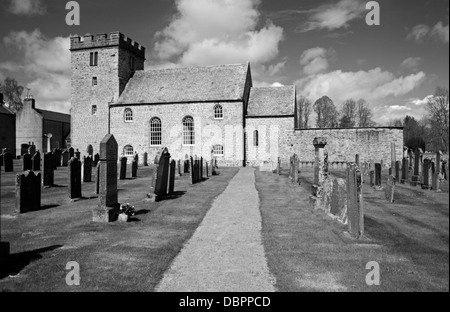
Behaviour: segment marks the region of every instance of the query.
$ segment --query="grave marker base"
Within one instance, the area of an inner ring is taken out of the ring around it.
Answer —
[[[106,223],[110,223],[116,221],[117,219],[119,205],[116,205],[118,206],[112,208],[108,207],[98,206],[92,210],[93,214],[93,222]]]

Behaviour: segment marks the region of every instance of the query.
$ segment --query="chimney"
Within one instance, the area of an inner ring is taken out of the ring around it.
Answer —
[[[35,109],[35,99],[31,96],[33,95],[29,95],[24,99],[24,103],[25,105],[29,102],[30,102],[31,108],[34,109]]]

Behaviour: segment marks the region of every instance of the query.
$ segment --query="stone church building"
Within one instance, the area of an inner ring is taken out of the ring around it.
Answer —
[[[141,155],[147,151],[151,160],[162,147],[168,147],[173,158],[178,159],[196,155],[209,160],[212,154],[217,157],[219,165],[234,166],[259,165],[265,162],[276,163],[279,156],[287,164],[292,153],[297,153],[301,160],[313,161],[313,139],[317,136],[327,137],[331,143],[328,147],[331,161],[352,161],[355,153],[360,153],[362,160],[390,162],[390,142],[396,143],[398,157],[402,157],[403,132],[401,128],[339,129],[297,129],[296,86],[272,87],[253,87],[250,63],[243,64],[161,69],[144,71],[145,48],[118,32],[108,34],[77,36],[71,37],[72,68],[71,121],[71,145],[83,152],[90,143],[97,149],[102,138],[108,133],[114,134],[119,146],[119,154],[130,157],[137,153]]]

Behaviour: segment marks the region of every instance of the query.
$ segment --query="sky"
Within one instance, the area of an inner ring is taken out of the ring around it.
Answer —
[[[169,67],[243,63],[250,61],[254,86],[296,85],[298,95],[310,98],[313,102],[325,95],[331,98],[339,110],[346,99],[365,99],[374,113],[374,120],[380,126],[388,125],[391,120],[409,115],[421,120],[426,113],[426,102],[438,86],[449,88],[449,0],[380,0],[380,25],[368,26],[366,16],[372,11],[365,8],[369,1],[353,0],[324,1],[320,0],[121,0],[79,0],[80,12],[80,25],[66,25],[67,0],[0,0],[0,82],[6,77],[13,77],[30,91],[24,90],[35,97],[37,107],[69,113],[70,107],[70,36],[120,31],[146,48],[146,70]]]

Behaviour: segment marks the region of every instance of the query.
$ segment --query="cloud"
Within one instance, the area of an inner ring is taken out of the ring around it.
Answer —
[[[407,69],[413,70],[417,70],[418,67],[423,58],[420,57],[409,57],[402,62],[400,66]]]
[[[435,97],[433,96],[435,95],[428,95],[423,99],[417,98],[409,99],[409,103],[413,104],[415,106],[424,106],[428,104],[429,100],[430,100]]]
[[[362,17],[365,10],[365,5],[362,1],[356,0],[340,0],[339,2],[322,5],[317,8],[310,11],[307,22],[300,26],[296,31],[301,32],[306,32],[314,30],[321,30],[325,29],[330,31],[349,27],[349,22]]]
[[[300,64],[303,68],[302,69],[303,73],[307,75],[313,75],[328,70],[329,66],[328,58],[328,51],[325,49],[320,47],[316,47],[307,50],[303,52],[300,58]]]
[[[285,85],[279,82],[270,83],[266,82],[264,82],[254,81],[253,85],[255,86],[253,87],[284,87]]]
[[[419,44],[424,43],[426,39],[430,38],[434,38],[434,39],[442,42],[448,44],[449,42],[449,25],[445,26],[442,22],[438,22],[432,29],[429,25],[420,24],[412,28],[412,30],[408,33],[407,38],[408,40],[412,40]]]
[[[0,63],[0,68],[12,73],[21,73],[30,79],[30,82],[25,86],[31,89],[30,93],[35,97],[37,106],[41,108],[59,110],[57,111],[68,112],[70,108],[70,82],[71,76],[70,45],[70,41],[69,37],[62,37],[48,38],[43,35],[39,29],[29,32],[25,31],[11,32],[3,40],[5,47],[15,51],[19,61],[13,62],[14,61]]]
[[[177,14],[173,16],[169,25],[155,34],[156,42],[154,49],[154,54],[161,63],[170,62],[183,65],[209,65],[229,63],[242,63],[247,61],[267,65],[276,60],[279,53],[279,45],[283,38],[283,29],[269,21],[261,28],[257,27],[260,15],[257,8],[261,0],[178,0],[176,2]],[[278,68],[273,68],[276,73]]]
[[[36,15],[43,15],[47,13],[47,10],[45,6],[41,1],[42,0],[11,0],[10,7],[9,5],[8,11],[13,14],[18,15],[25,15],[29,16]]]

